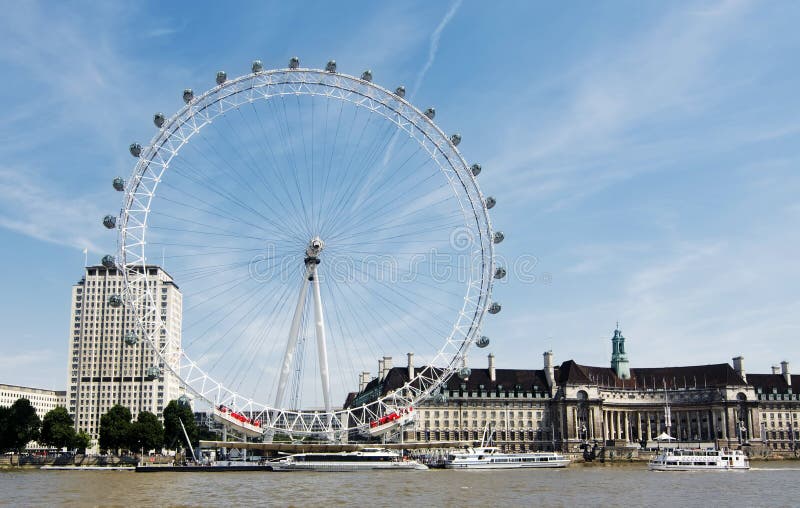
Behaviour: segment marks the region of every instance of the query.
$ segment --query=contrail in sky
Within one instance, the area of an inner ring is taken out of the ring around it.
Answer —
[[[430,36],[430,43],[428,57],[424,65],[419,72],[416,79],[408,100],[411,101],[418,90],[426,74],[433,64],[438,51],[439,43],[442,32],[446,26],[454,16],[462,4],[462,0],[456,0],[442,19]],[[395,132],[383,158],[383,165],[386,166],[391,157],[397,137],[398,133]]]
[[[411,97],[417,92],[426,74],[433,64],[439,47],[439,43],[442,32],[461,6],[462,0],[456,0],[442,19],[431,35],[428,58],[424,65],[418,74],[414,84]]]

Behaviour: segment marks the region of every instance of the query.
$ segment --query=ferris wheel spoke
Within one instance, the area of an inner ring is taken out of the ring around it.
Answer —
[[[251,174],[256,176],[253,179],[249,180],[243,176],[229,160],[222,155],[213,143],[207,142],[214,152],[217,157],[224,161],[229,170],[230,174],[235,177],[231,180],[236,180],[241,186],[239,191],[244,191],[253,196],[260,202],[259,206],[263,206],[273,216],[276,212],[263,197],[260,193],[254,192],[253,185],[253,180],[258,179],[258,175],[261,173],[258,168],[259,164],[254,159],[251,154],[251,161],[249,161],[243,156],[242,151],[237,148],[237,145],[230,141],[222,129],[218,129],[219,136],[237,155],[243,166],[249,170]],[[248,143],[243,143],[247,152],[249,153],[249,148],[247,148]],[[223,115],[229,126],[231,125],[226,115]],[[260,216],[265,217],[263,214],[259,213]]]
[[[261,136],[256,136],[260,143],[264,143],[270,156],[272,164],[268,165],[271,174],[275,176],[275,180],[279,185],[282,193],[275,192],[275,195],[286,196],[286,201],[278,197],[285,210],[289,209],[286,203],[290,205],[294,217],[298,217],[302,214],[294,198],[295,194],[291,192],[282,171],[280,171],[281,164],[279,163],[266,129],[257,108],[254,103],[250,103],[255,114],[261,132]],[[281,130],[276,131],[282,135]],[[294,169],[289,164],[289,169]],[[280,146],[286,146],[285,142]]]
[[[264,294],[271,295],[268,285],[263,285],[252,291],[244,292],[235,299],[230,305],[223,307],[228,310],[224,315],[214,322],[198,335],[198,338],[206,336],[213,330],[227,321],[234,321],[222,333],[217,335],[209,341],[209,349],[206,350],[205,355],[208,355],[210,349],[219,345],[231,332],[234,328],[242,322],[242,318],[232,318],[233,316],[246,315],[251,315],[252,311],[262,302],[259,298],[254,298]],[[248,307],[245,304],[249,301],[255,300],[254,304]],[[228,348],[236,341],[230,340]],[[212,315],[217,313],[213,311]],[[252,323],[252,319],[248,323]]]
[[[349,302],[347,298],[343,300],[349,303],[352,318],[361,323],[360,329],[363,338],[367,338],[375,344],[375,348],[379,351],[393,350],[402,347],[412,350],[418,349],[419,345],[416,341],[425,335],[415,333],[413,337],[408,333],[403,333],[397,327],[396,322],[399,320],[404,328],[409,328],[408,323],[403,319],[402,314],[395,314],[399,307],[379,292],[363,285],[348,292],[348,295],[357,300],[354,304]],[[437,332],[430,329],[427,323],[424,334]],[[423,339],[428,346],[432,346],[427,339]],[[376,306],[375,302],[385,304]],[[420,327],[418,322],[415,327]]]
[[[275,120],[282,115],[284,122],[282,125],[285,129],[279,129],[279,132],[284,133],[285,142],[284,146],[290,149],[284,150],[289,164],[290,171],[300,205],[305,231],[310,237],[314,231],[311,228],[308,208],[299,179],[300,170],[298,163],[296,144],[292,141],[294,138],[291,125],[287,111],[285,97],[280,96],[280,110],[276,114],[271,117]]]
[[[359,130],[358,137],[352,150],[350,150],[350,154],[338,179],[341,182],[348,182],[348,179],[352,178],[351,171],[357,153],[362,150],[361,146],[364,141],[364,137],[373,119],[370,115]],[[325,225],[328,218],[327,215],[332,210],[337,211],[341,206],[341,192],[337,192],[337,194],[329,204],[326,213],[326,217],[320,227],[321,231],[325,229]],[[349,141],[355,126],[355,118],[357,118],[361,108],[354,108],[354,119],[349,130],[345,146],[349,146]]]
[[[379,156],[386,148],[391,138],[390,131],[387,127],[380,136],[376,136],[373,141],[373,145],[367,155],[358,167],[355,177],[351,180],[349,185],[340,195],[341,199],[336,208],[336,212],[330,222],[335,224],[337,220],[337,215],[341,214],[343,210],[348,210],[352,209],[363,194],[362,190],[369,186],[370,179],[367,177],[372,169],[373,179],[380,175],[380,170],[381,166],[375,163]]]
[[[328,168],[325,171],[325,176],[322,183],[322,194],[321,192],[318,222],[320,229],[320,234],[324,234],[323,221],[322,213],[327,210],[326,204],[329,200],[328,195],[328,189],[330,177],[332,172],[334,157],[337,153],[336,149],[342,122],[342,113],[344,109],[345,101],[339,101],[339,107],[337,115],[336,126],[330,152],[330,156],[327,155],[327,136],[326,143],[323,150],[323,166]],[[349,139],[349,131],[346,139]],[[327,133],[327,123],[326,125],[326,135]],[[327,158],[327,164],[324,163]],[[330,102],[327,100],[326,105]]]
[[[233,192],[218,188],[205,183],[198,177],[194,173],[191,168],[184,168],[182,163],[178,163],[174,170],[181,175],[184,179],[196,184],[197,186],[205,189],[205,191],[222,198],[249,214],[252,214],[253,218],[257,219],[271,225],[278,230],[282,227],[279,222],[269,218],[259,211],[244,202],[236,196]]]
[[[252,333],[250,340],[243,349],[241,356],[247,365],[243,368],[240,368],[237,374],[232,380],[232,384],[238,392],[241,388],[243,382],[255,363],[262,359],[261,355],[263,347],[268,338],[274,335],[275,323],[276,319],[270,319],[281,315],[278,311],[280,306],[285,302],[288,297],[291,286],[286,284],[280,293],[277,292],[269,294],[263,299],[264,303],[259,312],[254,314],[251,324],[257,320],[260,316],[268,316],[267,320],[257,333]],[[265,313],[267,307],[271,303],[271,309]],[[243,333],[234,340],[238,341],[242,337]],[[273,345],[278,341],[272,340]],[[232,345],[234,341],[230,341]],[[255,389],[259,385],[255,385]]]
[[[378,157],[381,147],[385,148],[386,144],[390,138],[386,136],[390,131],[390,126],[386,126],[381,133],[373,138],[370,145],[364,150],[365,155],[354,167],[353,176],[347,185],[339,194],[338,198],[332,205],[332,209],[333,213],[330,222],[334,223],[343,210],[352,208],[352,200],[356,193],[356,190],[363,188],[369,169],[374,167],[374,161]],[[348,164],[348,169],[353,166],[356,152],[354,152]],[[364,129],[368,128],[371,118],[364,124]],[[359,140],[359,146],[363,139],[363,130]]]
[[[278,216],[277,212],[261,194],[268,193],[270,197],[276,201],[282,206],[284,206],[283,198],[275,192],[265,179],[264,172],[268,165],[261,162],[251,151],[251,143],[242,143],[248,156],[246,162],[243,158],[243,167],[247,168],[251,176],[250,180],[243,178],[243,184],[247,190],[254,194],[269,213],[273,216]],[[235,135],[236,139],[246,139],[246,137],[237,130],[230,121],[227,116],[222,116],[226,121],[229,128]],[[241,123],[248,125],[252,136],[252,128],[247,121],[243,120]],[[238,113],[243,116],[241,109],[237,108]],[[261,183],[261,186],[253,185],[256,183]],[[234,145],[229,140],[228,145]],[[257,139],[254,135],[253,140]]]
[[[377,215],[377,213],[387,209],[392,205],[407,202],[412,191],[420,186],[425,184],[425,180],[419,182],[412,186],[409,182],[414,179],[408,178],[404,186],[395,187],[388,200],[382,201],[383,195],[377,191],[362,205],[365,210],[371,205],[375,203],[384,203],[378,208],[378,212],[373,212],[369,214],[364,214],[361,220],[373,220],[382,215]],[[340,208],[340,211],[332,222],[330,227],[331,231],[337,231],[342,223],[346,224],[348,223],[352,212],[344,212],[345,208]],[[392,186],[387,185],[380,187],[388,189]],[[423,165],[428,162],[424,160]]]
[[[446,305],[439,300],[419,291],[408,289],[404,291],[400,291],[401,284],[390,284],[375,277],[370,278],[370,273],[359,268],[356,264],[353,269],[358,272],[363,276],[370,279],[370,281],[379,286],[384,290],[396,294],[407,306],[418,307],[424,312],[432,316],[437,316],[440,311],[445,310],[456,313],[460,312],[460,308]],[[365,285],[365,288],[373,293],[376,297],[393,305],[400,310],[407,314],[413,308],[401,308],[398,303],[389,302],[385,294],[370,286]],[[424,305],[419,305],[419,300],[423,300],[427,303]],[[438,332],[447,332],[447,330],[438,330]]]

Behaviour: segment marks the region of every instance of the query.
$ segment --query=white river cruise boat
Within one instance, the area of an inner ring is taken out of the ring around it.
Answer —
[[[664,451],[649,463],[649,469],[656,471],[695,471],[718,470],[749,470],[749,458],[740,450],[694,449],[672,449]]]
[[[444,467],[448,469],[497,469],[520,468],[565,468],[571,460],[556,452],[503,453],[496,447],[475,447],[449,453],[444,462]]]
[[[494,431],[488,427],[484,431],[480,446],[452,452],[447,455],[444,461],[444,467],[448,469],[499,469],[522,468],[563,468],[570,464],[570,459],[556,452],[502,453],[498,447],[491,446]]]
[[[347,452],[323,453],[318,452],[293,454],[269,463],[274,471],[306,471],[341,472],[375,470],[427,470],[427,466],[415,460],[411,460],[404,457],[398,452],[379,448],[365,448],[359,451]]]

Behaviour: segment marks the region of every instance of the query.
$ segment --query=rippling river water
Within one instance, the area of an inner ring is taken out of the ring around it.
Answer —
[[[648,472],[645,464],[573,466],[560,470],[450,471],[445,470],[353,473],[281,473],[259,472],[227,473],[163,473],[43,471],[0,471],[0,505],[15,506],[265,506],[455,506],[634,506],[800,506],[800,462],[761,462],[748,472]]]

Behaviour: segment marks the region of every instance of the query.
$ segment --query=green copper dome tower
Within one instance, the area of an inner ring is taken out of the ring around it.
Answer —
[[[611,367],[620,379],[630,379],[630,370],[626,352],[625,349],[625,339],[620,330],[619,329],[619,324],[618,322],[612,340],[612,350]]]

